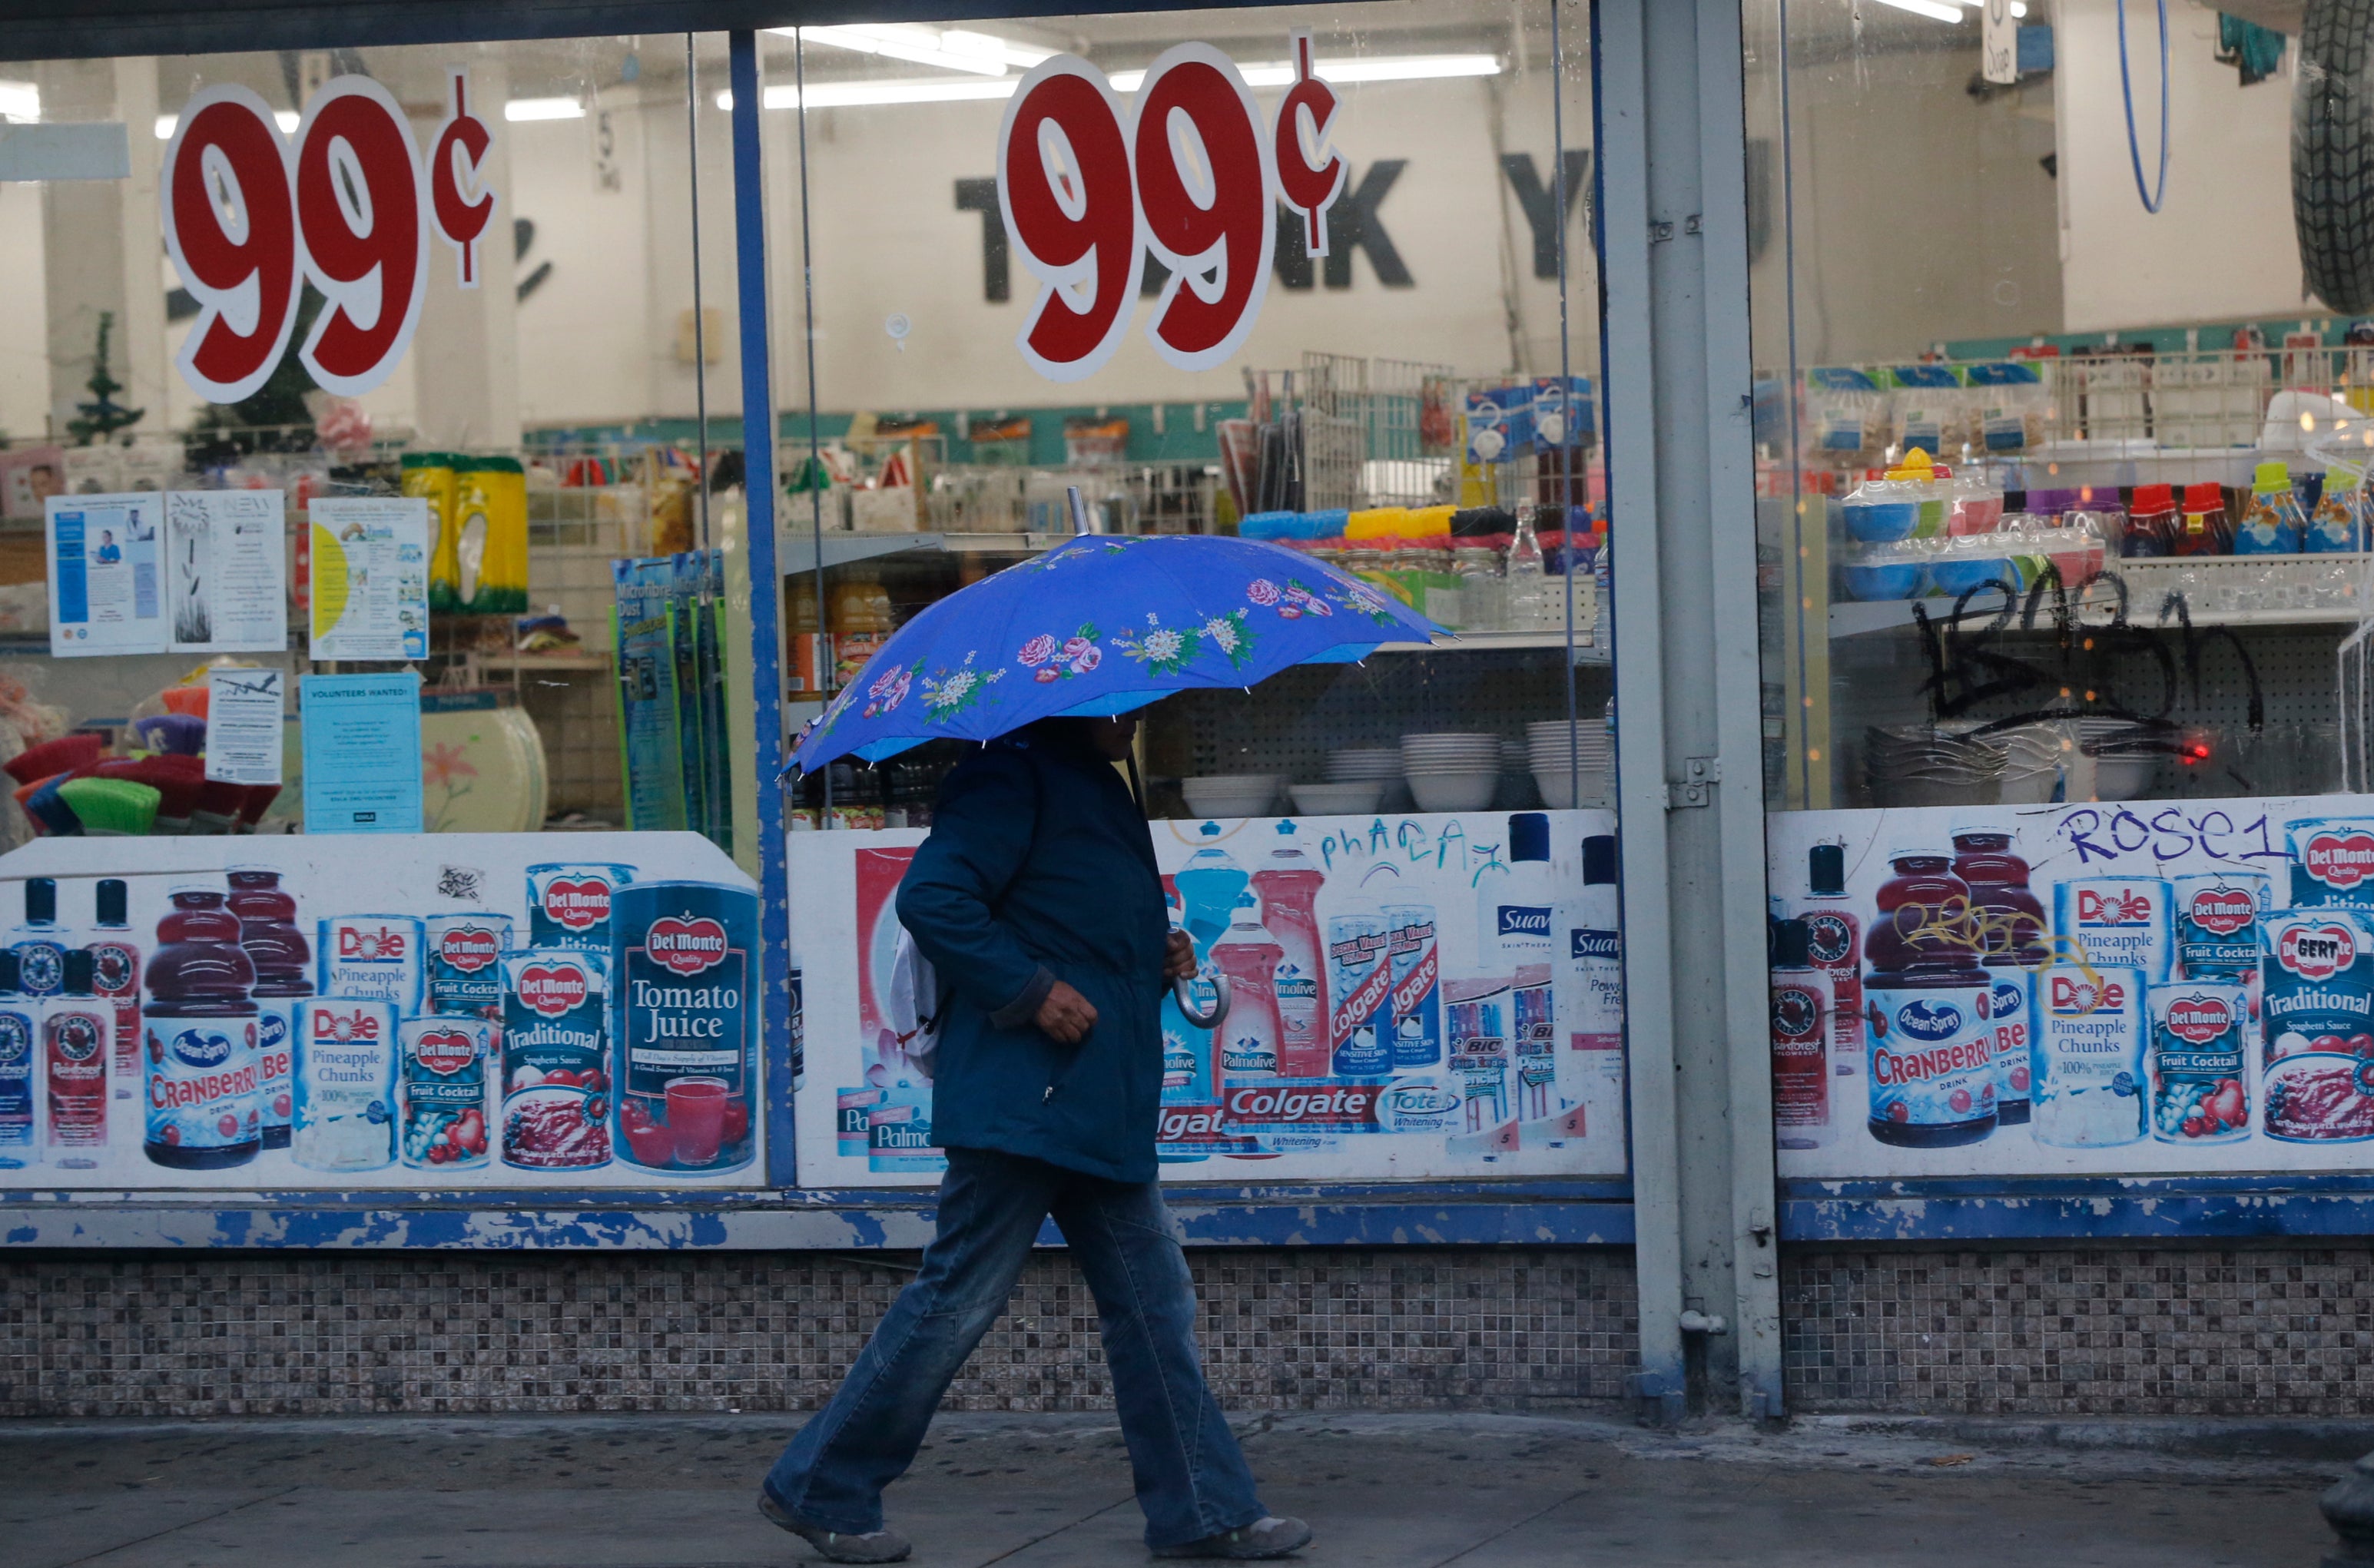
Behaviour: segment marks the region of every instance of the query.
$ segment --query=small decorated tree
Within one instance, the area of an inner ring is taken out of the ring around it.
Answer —
[[[77,404],[79,416],[67,421],[68,430],[78,444],[88,445],[105,442],[115,431],[139,422],[146,409],[128,408],[116,402],[113,395],[124,387],[110,371],[110,342],[113,319],[112,311],[100,312],[93,371],[86,384],[93,399]]]

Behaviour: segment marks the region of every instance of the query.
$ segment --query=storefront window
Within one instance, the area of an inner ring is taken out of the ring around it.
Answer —
[[[1163,1158],[1185,1180],[1621,1173],[1625,1122],[1611,811],[1610,526],[1600,460],[1586,18],[1527,1],[1432,8],[1244,9],[787,29],[762,36],[775,255],[786,731],[901,703],[953,715],[977,701],[1022,708],[1107,663],[1161,671],[1251,657],[1300,615],[1350,614],[1351,592],[1386,595],[1446,631],[1244,685],[1214,678],[1146,708],[1137,760],[1175,913],[1216,975],[1235,977],[1235,1023],[1197,1030],[1167,1003]],[[971,747],[946,739],[816,769],[788,784],[793,946],[809,1026],[798,1158],[805,1185],[909,1185],[934,1180],[929,1071],[900,1046],[887,984],[898,930],[888,902],[943,776]],[[910,665],[879,653],[895,630],[1000,572],[1027,571],[1083,532],[1116,540],[1239,539],[1276,547],[1240,598],[1172,626],[1120,594],[1105,614],[991,628],[973,662]]]
[[[1774,1091],[1783,1178],[2187,1173],[2344,1168],[2374,1126],[2367,1004],[2367,753],[2368,326],[2362,233],[2347,217],[2362,109],[2321,90],[2326,43],[2231,18],[2075,0],[1969,5],[1791,0],[1745,6],[1771,894],[1775,902]]]
[[[0,763],[12,776],[0,897],[0,1185],[49,1189],[745,1187],[762,1182],[756,891],[732,856],[749,804],[750,699],[728,693],[726,648],[747,645],[730,159],[713,97],[726,72],[722,34],[42,62],[0,88],[0,112],[44,129],[8,142],[5,268],[16,289],[0,390]]]

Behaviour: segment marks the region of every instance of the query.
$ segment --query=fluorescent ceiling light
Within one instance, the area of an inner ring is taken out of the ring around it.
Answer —
[[[813,109],[903,103],[1004,100],[1019,87],[1019,77],[1004,77],[993,78],[939,78],[809,84],[808,106]],[[1493,76],[1503,68],[1496,55],[1368,56],[1318,61],[1315,69],[1322,79],[1342,83]],[[1291,85],[1296,76],[1289,63],[1263,62],[1239,67],[1250,87],[1271,88]],[[797,109],[800,101],[797,88],[789,83],[767,87],[762,100],[768,109]],[[1146,72],[1134,69],[1113,73],[1109,79],[1116,92],[1129,94],[1142,86]],[[720,110],[731,110],[731,92],[721,92],[715,100]]]
[[[857,24],[851,25],[771,29],[788,36],[795,31],[806,41],[970,74],[994,77],[1005,76],[1010,66],[1028,67],[1050,56],[1053,51],[1033,49],[990,35],[963,29],[946,31],[913,24]]]
[[[1882,3],[1901,10],[1944,22],[1958,24],[1962,18],[1962,12],[1958,6],[1941,3],[1937,0],[1881,0]]]
[[[582,99],[557,97],[553,98],[512,99],[504,103],[505,121],[514,123],[582,119],[586,113]]]
[[[0,117],[13,122],[32,123],[40,121],[41,102],[38,86],[30,81],[0,81]]]
[[[1451,55],[1367,56],[1316,60],[1313,71],[1322,79],[1334,84],[1494,76],[1501,72],[1498,57],[1486,54]],[[1295,68],[1289,61],[1240,64],[1239,69],[1250,88],[1290,87],[1296,79]],[[1146,73],[1140,69],[1113,73],[1110,79],[1116,92],[1134,92],[1142,85]]]
[[[284,135],[294,135],[301,123],[300,114],[293,111],[276,111],[272,114],[276,124]],[[161,141],[170,140],[178,125],[178,115],[159,115],[156,120],[154,129],[156,138]]]

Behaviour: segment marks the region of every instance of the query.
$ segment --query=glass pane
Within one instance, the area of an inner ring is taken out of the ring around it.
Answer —
[[[2325,43],[2190,12],[2162,26],[2147,8],[2034,1],[1971,6],[1751,0],[1749,171],[1759,220],[1755,297],[1771,867],[1777,913],[1776,1091],[1784,1176],[2321,1168],[2368,1110],[2342,1016],[2321,1011],[2333,954],[2302,961],[2295,933],[2329,925],[2354,942],[2362,915],[2284,911],[2363,903],[2367,724],[2368,392],[2361,242],[2341,193],[2357,174],[2353,105],[2312,92]]]
[[[1235,1043],[1167,1010],[1163,1157],[1186,1178],[1621,1171],[1621,1027],[1581,974],[1614,975],[1613,880],[1587,892],[1583,841],[1610,834],[1611,691],[1589,205],[1588,14],[1498,0],[1412,12],[1362,5],[814,29],[764,37],[770,156],[805,178],[777,240],[788,474],[813,461],[785,509],[788,713],[882,744],[796,781],[791,825],[864,830],[846,846],[793,838],[793,884],[828,888],[793,936],[819,1040],[876,1040],[874,980],[837,960],[852,930],[866,951],[944,776],[989,735],[1106,699],[1117,671],[1177,692],[1145,709],[1135,760],[1176,913],[1215,974],[1258,972]],[[801,1179],[831,1185],[931,1179],[929,1076],[893,1040],[810,1076]],[[1436,973],[1402,1016],[1330,1018],[1320,998],[1359,996],[1361,919],[1403,944],[1387,973]],[[1535,876],[1557,942],[1477,929],[1495,888]],[[1221,560],[1202,597],[1158,594],[1124,562]],[[979,639],[884,652],[884,640],[937,604]],[[1561,961],[1579,908],[1605,899],[1604,960]],[[1313,662],[1393,607],[1439,622]],[[1062,588],[1112,561],[1110,592],[1084,599]],[[1276,132],[1289,93],[1312,110]]]
[[[49,132],[9,140],[5,241],[14,294],[0,405],[0,757],[18,786],[0,840],[0,1171],[41,1188],[545,1187],[558,1172],[619,1185],[758,1182],[755,894],[732,859],[735,756],[748,797],[749,723],[727,737],[723,648],[748,631],[722,608],[740,502],[734,255],[722,36],[673,37],[49,62],[11,68],[0,112]]]

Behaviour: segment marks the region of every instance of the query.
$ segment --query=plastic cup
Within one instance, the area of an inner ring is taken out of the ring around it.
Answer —
[[[719,1079],[688,1077],[674,1079],[668,1085],[665,1096],[668,1125],[674,1136],[676,1162],[697,1166],[713,1161],[719,1154],[728,1085]]]

